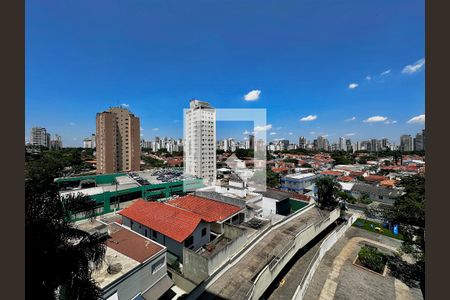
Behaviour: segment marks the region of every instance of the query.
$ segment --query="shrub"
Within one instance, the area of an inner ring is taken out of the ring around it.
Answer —
[[[386,263],[386,255],[380,252],[377,248],[370,246],[364,245],[360,250],[358,254],[358,258],[361,264],[365,267],[373,271],[380,273],[382,273]]]

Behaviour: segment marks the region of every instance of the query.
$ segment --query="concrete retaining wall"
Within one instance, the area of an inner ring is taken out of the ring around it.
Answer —
[[[292,296],[292,300],[302,300],[315,272],[317,269],[323,257],[332,247],[345,233],[352,225],[356,220],[358,216],[352,215],[348,220],[346,224],[336,230],[332,233],[323,241],[318,250],[311,261],[307,271],[304,276],[293,297]]]
[[[242,229],[229,224],[224,223],[224,231],[223,236],[232,240],[227,245],[209,257],[204,256],[186,248],[183,248],[183,275],[187,278],[198,284],[204,280],[224,264],[229,261],[230,258],[241,249],[247,241],[247,237]]]
[[[265,291],[284,267],[298,251],[298,250],[302,248],[316,236],[340,217],[340,209],[335,209],[330,213],[329,217],[318,222],[310,225],[297,234],[292,242],[286,245],[282,252],[275,257],[259,274],[254,281],[253,286],[248,295],[248,299],[259,299]]]

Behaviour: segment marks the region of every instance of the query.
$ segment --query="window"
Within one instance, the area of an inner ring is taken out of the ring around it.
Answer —
[[[379,201],[380,200],[383,200],[383,196],[379,195],[381,196],[378,196]]]
[[[145,231],[145,236],[148,237],[148,232],[146,228]]]
[[[202,237],[206,235],[207,231],[207,228],[203,228],[201,234]]]
[[[184,246],[188,248],[193,245],[194,239],[194,238],[195,237],[191,236],[185,240],[184,245]]]
[[[153,238],[157,238],[157,232],[153,230],[152,232],[152,236]]]
[[[158,260],[153,264],[151,268],[152,268],[152,274],[154,274],[158,271],[164,266],[165,262],[165,257],[162,257],[162,258]]]

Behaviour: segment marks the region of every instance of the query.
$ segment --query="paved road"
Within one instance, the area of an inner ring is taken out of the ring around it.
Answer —
[[[271,293],[266,299],[271,300],[275,300],[279,299],[286,300],[291,300],[307,269],[312,259],[318,250],[321,244],[328,234],[324,234],[322,238],[314,241],[312,247],[309,245],[311,248],[302,253],[292,259],[297,259],[289,269],[283,278],[278,282],[282,281],[283,283],[278,285]]]
[[[291,220],[287,223],[272,231],[266,236],[253,248],[247,253],[233,266],[229,269],[209,287],[198,299],[244,299],[252,286],[252,281],[266,265],[274,255],[278,254],[288,243],[294,239],[295,235],[309,225],[317,222],[323,218],[324,212],[321,214],[317,208],[312,208]]]

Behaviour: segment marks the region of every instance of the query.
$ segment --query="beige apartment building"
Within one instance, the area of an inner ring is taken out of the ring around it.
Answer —
[[[141,153],[140,142],[140,119],[133,114],[129,110],[122,107],[113,107],[106,111],[97,114],[96,119],[96,145],[97,167],[97,173],[101,174],[128,171],[139,171],[140,167],[140,157]]]

